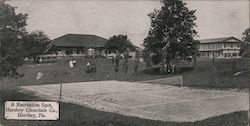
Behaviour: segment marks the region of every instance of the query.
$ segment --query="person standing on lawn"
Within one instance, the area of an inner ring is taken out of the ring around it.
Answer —
[[[127,74],[128,68],[129,52],[129,50],[128,47],[124,55],[124,62],[123,67],[125,74]]]
[[[72,60],[69,60],[69,67],[72,68],[74,67],[73,62]]]
[[[115,56],[112,56],[111,59],[112,64],[114,65],[115,60],[114,62],[115,59]]]
[[[90,80],[94,80],[92,79],[94,78],[97,71],[96,62],[94,57],[91,61],[90,66],[91,71],[91,75]]]
[[[115,72],[118,72],[119,70],[119,53],[117,52],[114,58],[114,66]]]
[[[89,63],[88,61],[86,65],[87,69],[86,72],[87,70],[87,74],[88,73],[92,72],[91,71],[90,61]]]
[[[140,63],[140,62],[139,58],[135,58],[135,59],[134,63],[135,61],[134,65],[135,63],[135,67],[134,70],[136,74]]]
[[[150,53],[149,53],[147,58],[146,59],[146,63],[147,71],[151,72],[152,68],[152,56],[154,56]]]
[[[136,50],[135,58],[134,63],[134,70],[136,74],[139,66],[140,61],[139,54],[139,50]]]

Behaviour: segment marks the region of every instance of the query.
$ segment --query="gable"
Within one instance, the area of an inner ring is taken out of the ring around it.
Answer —
[[[226,37],[222,38],[216,38],[208,39],[200,40],[201,45],[203,43],[215,43],[230,42],[242,42],[242,41],[234,37]]]
[[[230,38],[225,40],[224,42],[240,42],[242,41],[236,38],[232,37]]]

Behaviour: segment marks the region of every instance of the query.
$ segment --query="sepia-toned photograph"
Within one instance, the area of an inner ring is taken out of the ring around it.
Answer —
[[[244,0],[0,0],[0,126],[249,126],[250,76],[250,0]]]

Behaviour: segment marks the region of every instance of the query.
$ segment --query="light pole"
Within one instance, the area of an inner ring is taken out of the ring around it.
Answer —
[[[62,83],[60,83],[60,91],[59,98],[61,101],[62,91]]]
[[[212,51],[212,81],[213,85],[215,81],[215,60],[214,51]]]

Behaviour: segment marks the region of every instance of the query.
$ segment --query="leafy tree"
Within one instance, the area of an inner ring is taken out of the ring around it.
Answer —
[[[127,48],[131,48],[129,49],[134,50],[135,48],[127,37],[126,35],[115,35],[111,37],[110,37],[106,45],[106,49],[109,51],[114,52],[118,51],[119,53],[123,53],[125,52]]]
[[[161,3],[162,3],[162,7],[158,10],[153,10],[155,11],[147,15],[151,18],[151,26],[149,30],[148,35],[144,40],[143,44],[145,48],[145,55],[150,55],[148,54],[153,53],[158,56],[156,57],[161,57],[161,61],[164,62],[164,60],[168,60],[173,58],[177,55],[182,56],[184,57],[189,55],[193,55],[195,51],[191,51],[197,47],[193,45],[197,45],[193,38],[197,33],[195,29],[194,29],[196,25],[194,21],[196,20],[195,11],[196,10],[190,10],[186,7],[186,3],[185,3],[181,0],[162,0]],[[147,57],[149,56],[144,56]]]
[[[52,43],[51,41],[47,46],[46,51],[45,49],[44,54],[58,54],[57,50],[59,49],[53,44]]]
[[[241,56],[243,54],[244,56],[244,53],[247,49],[248,46],[246,45],[250,44],[250,27],[246,29],[243,33],[243,42],[241,46],[240,53]]]
[[[43,33],[45,32],[39,31],[35,31],[33,32],[29,33],[31,34],[26,34],[23,38],[24,43],[23,41],[24,50],[26,50],[25,52],[25,56],[28,57],[33,58],[34,60],[34,62],[39,62],[39,55],[41,55],[45,53],[45,50],[46,52],[48,47],[49,49],[49,45],[51,41],[48,36]]]
[[[243,34],[243,41],[248,44],[250,44],[250,27],[246,29]]]
[[[21,66],[23,62],[22,37],[26,32],[25,28],[26,24],[27,14],[17,14],[15,11],[16,8],[9,5],[6,1],[7,0],[0,0],[0,77],[13,77],[17,75],[18,75],[17,70],[18,66]]]

